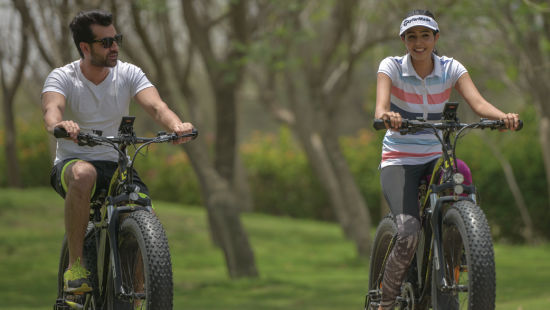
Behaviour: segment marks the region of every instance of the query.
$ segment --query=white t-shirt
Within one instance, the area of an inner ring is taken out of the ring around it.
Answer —
[[[415,71],[409,54],[402,56],[385,58],[380,64],[378,72],[388,75],[392,79],[391,96],[390,100],[391,104],[390,110],[399,113],[404,119],[414,119],[421,117],[426,120],[440,120],[445,103],[449,100],[452,88],[461,76],[467,71],[461,63],[449,57],[433,55],[434,69],[432,73],[423,79]],[[383,141],[381,168],[391,165],[412,165],[423,164],[441,156],[441,146],[437,139],[431,131],[423,131],[413,134],[402,135],[396,131],[388,130]]]
[[[132,98],[143,89],[153,86],[139,67],[119,60],[115,67],[109,68],[109,75],[97,86],[83,76],[80,67],[80,59],[64,66],[53,70],[46,79],[42,93],[53,91],[62,94],[66,100],[66,105],[63,120],[74,120],[79,126],[82,132],[90,132],[94,130],[101,130],[104,136],[116,136],[121,119],[129,113],[129,105]],[[81,146],[68,139],[58,139],[54,164],[69,158],[77,158],[85,160],[100,160],[117,161],[118,157],[117,152],[110,147],[97,145],[93,147]]]

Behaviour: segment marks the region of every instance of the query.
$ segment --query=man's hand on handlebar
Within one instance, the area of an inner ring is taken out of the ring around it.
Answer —
[[[191,134],[194,128],[192,124],[188,122],[183,122],[185,123],[180,123],[175,125],[171,130],[171,131],[175,133],[179,136],[187,134]],[[193,139],[195,137],[185,137],[177,140],[173,141],[173,144],[181,144],[189,141]]]
[[[54,128],[61,127],[59,128],[64,128],[68,135],[67,139],[71,139],[73,142],[78,143],[78,138],[77,140],[78,135],[80,132],[80,128],[76,122],[69,120],[65,120],[67,121],[62,121],[58,123],[54,126]],[[53,129],[52,132],[53,134]]]
[[[519,124],[520,124],[519,119],[519,115],[515,113],[506,113],[503,118],[502,116],[500,119],[505,122],[504,123],[506,127],[507,128],[500,131],[505,131],[506,129],[511,130],[518,130]]]

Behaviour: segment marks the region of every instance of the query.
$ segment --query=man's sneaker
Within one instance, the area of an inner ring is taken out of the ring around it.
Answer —
[[[145,307],[145,303],[141,300],[137,300],[135,301],[134,302],[134,310],[139,310],[147,308]]]
[[[72,265],[70,269],[66,270],[64,274],[64,291],[68,293],[73,293],[75,294],[88,292],[92,291],[92,287],[90,282],[88,278],[90,272],[85,269],[80,263],[80,258],[77,258],[76,262]]]

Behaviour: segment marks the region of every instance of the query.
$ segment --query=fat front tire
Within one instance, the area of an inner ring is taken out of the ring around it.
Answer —
[[[386,260],[393,246],[394,238],[397,233],[397,228],[392,216],[388,215],[380,221],[375,234],[370,260],[369,277],[369,296],[367,299],[367,309],[373,309],[371,306],[371,302],[379,302],[381,294],[380,290],[383,277]],[[373,292],[378,292],[374,294]]]
[[[118,248],[121,267],[121,274],[122,286],[127,298],[119,298],[112,296],[112,278],[107,292],[110,296],[108,298],[107,309],[117,310],[122,309],[173,309],[173,284],[171,258],[167,239],[162,225],[155,215],[147,211],[137,211],[129,214],[121,221],[118,238]]]
[[[493,245],[489,225],[481,208],[468,201],[459,201],[447,209],[443,217],[442,230],[442,248],[444,260],[444,266],[438,271],[433,263],[432,284],[432,309],[451,309],[486,310],[495,309],[496,281]],[[437,282],[439,272],[443,272],[450,290],[445,290],[438,287]]]

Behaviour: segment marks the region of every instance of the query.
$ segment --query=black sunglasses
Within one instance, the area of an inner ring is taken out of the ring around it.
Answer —
[[[90,43],[101,42],[104,48],[110,48],[113,44],[115,41],[119,47],[122,43],[123,35],[121,34],[117,34],[113,37],[107,37],[90,41]]]

